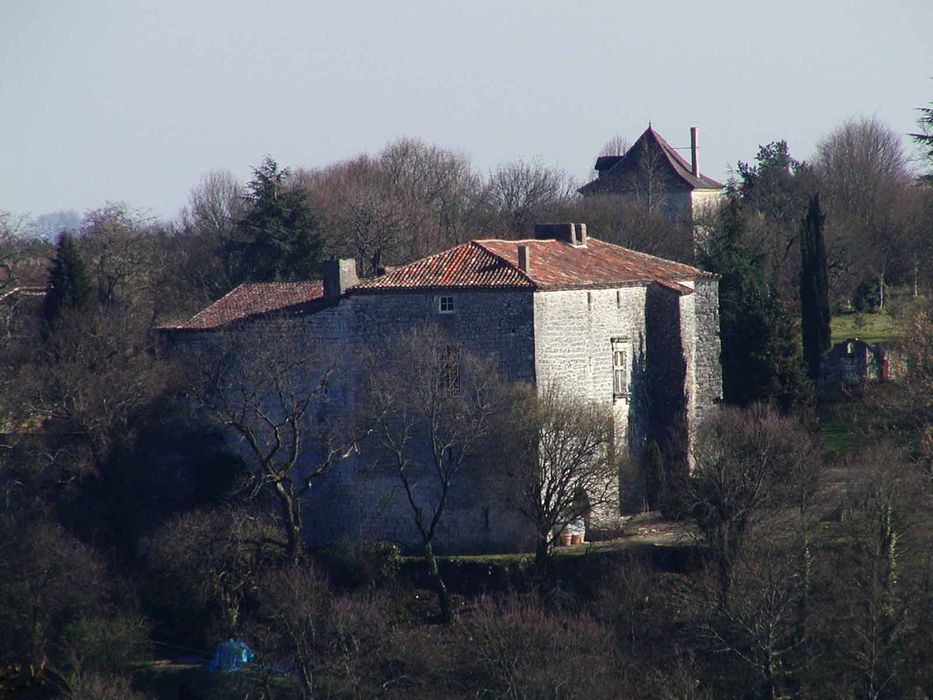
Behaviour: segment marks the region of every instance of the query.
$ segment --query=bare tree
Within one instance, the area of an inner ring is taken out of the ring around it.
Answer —
[[[182,210],[170,241],[166,241],[166,252],[171,251],[172,265],[165,265],[173,277],[162,282],[162,286],[182,286],[182,294],[193,297],[200,303],[216,299],[231,289],[233,271],[226,266],[227,259],[224,253],[240,238],[237,223],[246,214],[243,185],[228,171],[213,171],[204,176],[189,194],[187,206]]]
[[[325,338],[310,338],[295,333],[292,325],[273,320],[223,332],[199,342],[185,352],[193,398],[211,419],[234,434],[243,450],[251,476],[249,487],[254,496],[267,486],[273,490],[281,512],[281,524],[287,537],[287,556],[290,562],[296,563],[301,552],[302,500],[317,478],[356,449],[353,433],[342,410],[344,403],[337,397],[345,388],[338,383],[336,351]]]
[[[389,634],[390,613],[386,610],[383,599],[377,596],[355,597],[339,595],[330,589],[325,578],[306,565],[271,572],[259,581],[259,608],[251,630],[265,653],[289,660],[295,665],[303,697],[312,698],[317,690],[325,688],[332,693],[338,688],[349,697],[359,698],[372,696],[363,687],[376,674],[366,667],[377,663],[379,652]]]
[[[560,170],[546,167],[539,161],[519,161],[499,166],[489,177],[489,186],[494,206],[503,225],[511,235],[518,237],[528,235],[532,230],[534,224],[544,218],[545,212],[573,198],[576,187],[567,174]]]
[[[98,301],[105,306],[112,306],[118,302],[134,302],[152,294],[154,265],[152,239],[147,232],[153,222],[138,211],[131,210],[124,204],[110,204],[86,213],[79,234],[79,245],[92,276],[96,281]]]
[[[15,271],[14,267],[17,257],[18,242],[25,228],[26,216],[16,216],[10,212],[0,210],[0,292],[13,284],[15,279]]]
[[[619,683],[618,658],[612,652],[611,637],[607,630],[588,614],[580,613],[571,616],[551,611],[533,599],[515,596],[497,603],[491,600],[480,601],[464,629],[469,639],[468,651],[493,687],[494,696],[517,700],[525,698],[562,698],[631,697]]]
[[[395,193],[381,163],[367,156],[360,157],[333,165],[319,172],[299,175],[304,185],[308,188],[327,223],[327,245],[329,253],[336,256],[351,255],[361,261],[363,275],[373,275],[382,267],[399,259],[404,240],[412,236],[418,215],[405,207],[404,203]]]
[[[311,193],[327,224],[327,252],[338,256],[352,254],[362,261],[365,273],[375,274],[384,265],[402,264],[457,244],[483,230],[488,207],[486,189],[465,155],[412,139],[401,139],[390,144],[374,156],[362,155],[317,171],[302,171],[296,175],[296,182]]]
[[[764,406],[756,405],[748,409],[724,408],[700,427],[693,451],[694,469],[683,485],[684,508],[704,537],[717,570],[717,605],[723,610],[729,600],[736,564],[753,529],[770,515],[788,508],[807,509],[812,499],[816,484],[818,453],[801,426]]]
[[[440,249],[449,247],[475,236],[479,226],[478,214],[485,206],[485,192],[481,178],[475,173],[468,157],[462,153],[430,145],[416,139],[401,139],[385,147],[379,156],[380,165],[387,175],[405,210],[414,213],[417,229],[412,239],[408,259],[423,257]]]
[[[68,313],[60,319],[53,334],[35,350],[29,362],[22,367],[18,376],[20,404],[13,409],[20,421],[41,425],[49,447],[46,457],[50,465],[65,462],[79,471],[89,471],[99,476],[115,446],[127,441],[135,414],[171,385],[175,377],[173,364],[158,359],[152,352],[146,318],[129,308]]]
[[[275,522],[257,511],[241,507],[220,507],[213,510],[197,511],[179,516],[164,527],[153,540],[148,554],[147,573],[151,581],[148,591],[152,604],[169,616],[178,619],[191,619],[220,637],[232,636],[238,631],[242,604],[247,595],[254,590],[259,577],[268,568],[274,567],[282,561],[284,550]]]
[[[435,326],[417,328],[403,335],[376,357],[369,357],[363,376],[363,403],[368,406],[367,424],[372,425],[374,446],[381,462],[394,469],[403,488],[420,540],[422,552],[437,594],[441,619],[451,619],[450,601],[445,583],[438,569],[433,547],[438,528],[448,507],[451,490],[460,479],[490,431],[491,419],[497,409],[496,391],[500,385],[496,373],[489,363],[463,351]]]
[[[905,277],[910,274],[911,264],[905,258],[906,242],[916,237],[912,224],[916,217],[915,204],[905,207],[905,199],[911,199],[912,179],[900,135],[875,118],[850,120],[835,130],[818,144],[814,167],[817,176],[825,189],[828,206],[828,226],[830,258],[841,248],[847,261],[857,274],[870,274],[877,278],[884,298],[884,289],[893,272]]]
[[[542,570],[548,561],[552,545],[569,524],[597,511],[618,508],[619,466],[612,452],[613,420],[610,410],[596,404],[575,398],[555,386],[547,387],[539,395],[534,387],[520,385],[513,393],[511,404],[498,425],[501,437],[491,442],[499,445],[510,444],[509,460],[495,469],[506,476],[501,483],[505,499],[532,524],[536,536],[535,561]]]
[[[623,135],[619,133],[610,138],[602,147],[599,152],[598,156],[622,156],[627,152],[630,146],[629,140]]]
[[[692,262],[694,255],[691,230],[688,224],[671,220],[656,210],[650,209],[640,202],[633,202],[630,198],[612,193],[577,198],[558,210],[561,214],[560,220],[586,221],[590,235],[601,240],[642,252],[685,262]]]
[[[91,549],[63,531],[59,526],[40,520],[18,520],[8,514],[0,520],[0,630],[0,692],[20,690],[41,683],[53,685],[52,680],[60,676],[55,672],[55,647],[64,626],[81,615],[103,607],[103,594],[106,583],[105,566]]]
[[[834,577],[841,616],[846,623],[841,647],[852,677],[868,699],[904,695],[902,673],[907,667],[910,651],[905,642],[914,619],[929,591],[929,542],[925,539],[929,531],[917,527],[919,519],[927,517],[928,508],[919,500],[923,489],[917,488],[916,471],[902,453],[885,445],[877,445],[856,456],[849,467],[850,483],[846,502],[848,516],[845,529],[849,543]],[[927,565],[916,567],[925,558]]]
[[[711,612],[702,628],[709,650],[735,658],[751,672],[754,685],[760,687],[761,697],[775,698],[793,697],[800,689],[804,669],[811,660],[808,653],[808,631],[813,615],[809,599],[812,593],[811,571],[812,555],[808,538],[795,537],[793,533],[782,532],[758,538],[749,545],[746,555],[735,566],[734,592],[726,605]]]

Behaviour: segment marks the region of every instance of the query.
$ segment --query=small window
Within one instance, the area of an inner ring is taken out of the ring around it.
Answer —
[[[453,313],[455,309],[454,304],[454,296],[440,296],[438,299],[438,312],[444,314],[449,313]]]
[[[630,393],[628,379],[628,365],[629,361],[627,341],[621,340],[612,340],[612,347],[613,394],[615,398],[628,396]]]

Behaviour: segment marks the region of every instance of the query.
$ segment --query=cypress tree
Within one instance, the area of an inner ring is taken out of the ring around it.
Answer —
[[[43,304],[43,317],[46,327],[50,327],[68,310],[78,310],[86,307],[92,296],[92,286],[84,262],[80,256],[74,236],[68,232],[62,232],[56,242],[55,255],[50,269],[46,292]]]
[[[808,370],[808,376],[812,379],[818,379],[821,358],[824,352],[829,349],[831,342],[831,318],[828,295],[828,279],[825,244],[823,230],[825,216],[821,209],[818,193],[810,198],[806,214],[802,221],[800,238],[801,246],[800,296],[801,304],[801,325],[803,352]]]

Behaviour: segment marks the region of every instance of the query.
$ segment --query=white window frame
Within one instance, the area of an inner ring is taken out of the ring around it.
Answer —
[[[611,340],[612,376],[613,399],[627,398],[631,395],[630,382],[630,365],[631,361],[630,342],[624,338],[614,338]]]
[[[455,298],[451,295],[443,295],[437,297],[437,309],[439,314],[450,314],[455,313]]]

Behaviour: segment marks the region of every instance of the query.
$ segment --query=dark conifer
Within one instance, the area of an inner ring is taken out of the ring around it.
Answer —
[[[66,231],[60,234],[56,242],[55,255],[51,265],[43,307],[43,318],[48,329],[68,310],[79,310],[86,307],[92,297],[92,288],[86,267],[80,255],[74,236]]]
[[[721,351],[724,401],[734,405],[747,405],[758,402],[771,403],[787,414],[810,399],[810,388],[805,375],[797,334],[792,317],[763,280],[762,257],[747,240],[745,215],[738,197],[731,197],[720,211],[717,224],[704,250],[700,251],[700,267],[720,275],[719,293],[720,299]]]
[[[807,364],[808,376],[812,379],[818,379],[821,356],[831,345],[831,318],[828,293],[828,282],[826,252],[823,231],[825,218],[820,205],[818,194],[814,194],[810,199],[807,212],[802,222],[800,238],[801,246],[800,296],[801,306],[801,327],[804,358]]]
[[[239,223],[240,238],[227,249],[228,267],[234,280],[261,282],[285,280],[305,280],[314,278],[318,274],[323,244],[317,220],[308,193],[289,184],[289,169],[280,169],[275,161],[267,157],[258,168],[254,169],[254,177],[247,187],[247,213]]]

